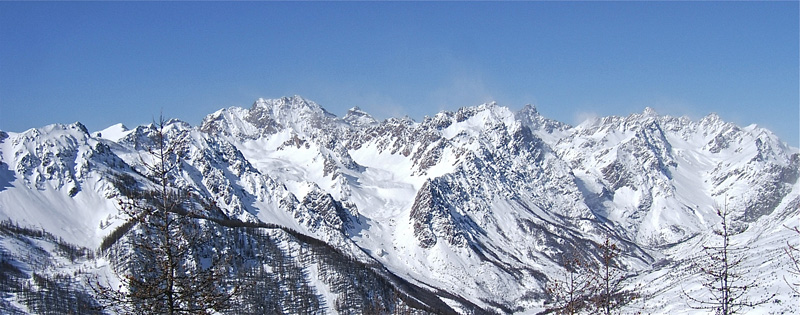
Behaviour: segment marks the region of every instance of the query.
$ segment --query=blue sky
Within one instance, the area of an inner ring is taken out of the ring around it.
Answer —
[[[232,106],[249,107],[257,97],[305,96],[341,117],[349,107],[358,106],[379,118],[406,115],[418,120],[424,116],[490,101],[516,109],[531,102],[547,117],[574,124],[591,115],[627,115],[650,106],[662,114],[685,115],[697,119],[712,112],[740,125],[758,124],[771,129],[795,147],[800,133],[798,1],[784,2],[318,2],[0,2],[0,129],[14,132],[53,123],[83,122],[91,131],[119,122],[132,126],[147,123],[163,109],[164,114],[197,125],[204,116],[220,108]]]

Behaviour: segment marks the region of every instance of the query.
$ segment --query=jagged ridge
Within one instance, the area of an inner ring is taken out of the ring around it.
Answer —
[[[624,248],[621,266],[644,279],[691,256],[716,222],[712,205],[726,203],[747,231],[748,243],[780,239],[786,231],[762,232],[797,220],[799,150],[787,146],[769,131],[754,126],[737,127],[712,114],[696,122],[684,117],[660,116],[651,109],[625,117],[604,117],[573,127],[541,116],[532,105],[515,112],[493,103],[440,113],[420,121],[392,118],[380,122],[356,107],[340,119],[313,102],[297,96],[273,100],[258,99],[250,109],[231,107],[208,115],[197,128],[178,120],[169,121],[167,137],[186,137],[189,142],[177,184],[207,198],[219,208],[208,216],[250,224],[274,224],[300,238],[299,243],[320,242],[364,266],[381,266],[380,281],[421,292],[414,299],[432,294],[439,297],[422,303],[431,311],[528,312],[542,309],[547,298],[542,286],[559,267],[561,255],[577,250],[589,258],[598,241],[608,234]],[[153,126],[109,129],[110,135],[90,134],[81,124],[49,126],[20,133],[0,132],[0,214],[3,219],[36,226],[76,244],[94,248],[122,223],[113,202],[122,195],[118,183],[147,186],[147,174],[140,164],[155,131]],[[302,270],[319,266],[322,258],[287,252]],[[323,292],[330,284],[306,277],[312,291]],[[674,293],[669,281],[664,281],[663,296]],[[356,276],[348,271],[336,271],[336,277]],[[785,290],[778,281],[773,283],[775,290]],[[366,306],[355,302],[349,309]]]

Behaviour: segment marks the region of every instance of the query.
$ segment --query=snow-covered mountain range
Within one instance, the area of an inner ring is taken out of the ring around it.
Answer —
[[[626,310],[668,314],[696,312],[683,299],[684,292],[698,286],[697,276],[686,270],[690,260],[715,238],[713,231],[719,222],[714,207],[728,207],[740,231],[732,241],[749,248],[746,263],[767,292],[777,293],[773,301],[756,309],[756,313],[797,313],[800,307],[784,277],[790,277],[786,244],[800,242],[790,229],[800,224],[800,151],[783,143],[771,131],[755,126],[739,127],[711,114],[699,120],[659,115],[651,109],[624,117],[602,117],[572,126],[541,116],[532,105],[515,112],[494,102],[440,113],[417,122],[405,117],[379,121],[356,107],[339,118],[315,103],[298,96],[271,100],[259,99],[249,108],[230,107],[210,114],[196,127],[176,119],[168,122],[167,135],[185,134],[189,140],[177,185],[195,191],[218,206],[224,220],[269,225],[269,230],[251,235],[255,245],[229,245],[241,259],[263,259],[251,251],[275,253],[300,272],[294,283],[307,291],[273,294],[275,308],[287,313],[345,313],[365,309],[369,301],[381,300],[388,309],[441,313],[536,313],[548,308],[547,282],[562,270],[560,257],[577,253],[590,259],[606,236],[622,248],[621,265],[630,276],[629,283],[647,295]],[[81,279],[93,274],[114,278],[115,256],[98,250],[124,221],[118,210],[121,180],[147,181],[143,164],[156,127],[147,124],[130,129],[118,124],[94,133],[77,123],[69,125],[51,125],[18,133],[0,131],[0,219],[5,222],[0,234],[0,273],[10,283],[0,295],[0,308],[10,313],[41,313],[29,295],[52,282],[63,281],[72,299],[92,300]],[[314,303],[297,305],[290,302],[305,293]],[[230,227],[220,226],[221,235],[234,235]]]

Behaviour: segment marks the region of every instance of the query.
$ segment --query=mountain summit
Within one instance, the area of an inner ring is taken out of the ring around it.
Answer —
[[[783,302],[763,305],[761,311],[791,313],[800,309],[783,277],[791,275],[783,247],[797,238],[789,228],[798,226],[800,199],[800,151],[781,142],[771,131],[754,126],[739,127],[711,114],[699,120],[660,115],[650,108],[628,116],[601,117],[572,126],[544,117],[531,104],[516,112],[494,103],[441,112],[417,122],[397,117],[379,121],[357,107],[340,119],[312,101],[296,96],[277,99],[257,99],[250,108],[230,107],[207,115],[198,127],[174,119],[165,126],[166,141],[183,145],[174,184],[203,198],[205,211],[200,224],[215,237],[196,254],[199,263],[209,252],[228,256],[230,279],[249,279],[253,285],[235,308],[243,313],[346,313],[357,312],[478,313],[529,314],[546,310],[552,301],[546,285],[564,271],[564,257],[572,255],[594,262],[605,238],[619,245],[618,268],[626,273],[626,284],[644,289],[648,298],[636,301],[629,309],[658,313],[682,313],[691,309],[682,299],[685,289],[699,284],[690,273],[680,275],[713,239],[720,219],[715,210],[726,206],[738,233],[732,240],[749,248],[744,263],[760,277],[761,285]],[[125,241],[137,228],[126,223],[117,208],[120,201],[155,185],[146,166],[158,131],[151,125],[130,129],[118,124],[93,134],[79,124],[52,125],[19,133],[0,132],[0,266],[0,279],[8,279],[0,301],[0,309],[11,313],[78,312],[67,305],[93,305],[94,299],[85,279],[123,277],[131,251]],[[58,309],[47,309],[45,288],[73,301]]]

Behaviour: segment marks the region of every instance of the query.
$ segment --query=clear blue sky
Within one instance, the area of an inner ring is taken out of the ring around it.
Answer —
[[[535,104],[545,116],[573,124],[590,115],[627,115],[650,106],[663,114],[686,115],[696,119],[712,112],[740,125],[758,124],[770,128],[793,146],[798,146],[800,113],[798,47],[798,1],[779,2],[367,2],[0,2],[0,130],[19,131],[52,123],[82,122],[92,131],[120,122],[130,126],[147,123],[161,112],[197,125],[206,114],[228,106],[249,107],[257,97],[274,98],[298,94],[312,100],[340,116],[356,105],[380,118],[406,114],[418,120],[444,109],[451,110],[492,100],[517,110],[527,103]]]

